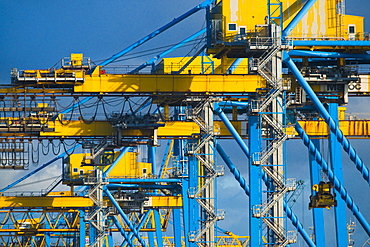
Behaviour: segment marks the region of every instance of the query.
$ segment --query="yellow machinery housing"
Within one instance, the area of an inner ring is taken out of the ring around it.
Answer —
[[[100,159],[100,163],[94,166],[90,159],[86,159],[87,155],[85,153],[73,154],[69,156],[69,158],[65,159],[65,184],[79,184],[83,182],[83,179],[94,175],[95,166],[99,166],[104,167],[103,171],[107,170],[113,162],[113,158],[115,159],[121,152],[115,152],[113,153],[107,153],[102,155]],[[152,172],[151,163],[141,162],[137,161],[138,152],[127,152],[118,162],[110,172],[108,177],[133,178],[144,178],[151,177]]]
[[[321,181],[319,184],[315,184],[312,188],[316,193],[315,195],[311,195],[310,198],[309,209],[316,208],[325,208],[330,209],[330,207],[336,207],[337,205],[336,197],[336,193],[332,191],[334,186],[331,182],[325,182]]]

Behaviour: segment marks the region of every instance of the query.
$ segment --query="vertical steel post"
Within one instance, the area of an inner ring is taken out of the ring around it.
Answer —
[[[184,154],[184,140],[175,139],[173,145],[173,156],[177,158],[177,167],[176,167],[183,177],[182,182],[182,187],[183,209],[182,207],[183,215],[182,219],[183,221],[184,229],[185,233],[189,233],[189,222],[188,207],[189,199],[187,196],[187,191],[189,187],[188,184],[188,178],[185,172],[184,166],[186,166]],[[181,240],[182,235],[181,218],[181,209],[172,209],[173,218],[173,222],[174,241],[175,247],[182,247]],[[174,116],[176,120],[183,120],[182,114],[184,113],[184,107],[175,107],[174,112]],[[185,245],[189,247],[188,237],[185,235]],[[166,153],[168,153],[169,144],[166,149]],[[163,168],[164,160],[162,166]]]
[[[339,199],[337,202],[337,207],[334,208],[335,212],[336,235],[337,239],[337,247],[347,247],[347,235],[346,214],[346,210],[345,206],[344,201]],[[331,166],[335,175],[341,183],[343,183],[342,160],[341,149],[340,145],[335,136],[331,131],[329,135],[329,140],[330,156]],[[327,107],[328,111],[330,115],[339,127],[338,107],[338,103],[329,103]]]
[[[148,238],[149,246],[152,247],[156,246],[155,243],[155,241],[154,232],[148,232]]]
[[[185,237],[185,246],[187,247],[191,246],[191,243],[189,242],[189,238],[187,234],[190,232],[190,200],[188,197],[187,192],[189,188],[189,179],[188,177],[184,177],[182,181],[182,196],[183,204],[182,208],[183,216],[183,221]]]
[[[315,236],[314,241],[317,247],[324,247],[326,246],[325,241],[325,231],[324,222],[325,224],[323,210],[322,208],[313,208],[312,215],[313,213],[314,234]],[[309,152],[310,170],[310,174],[311,188],[314,184],[318,184],[321,180],[321,176],[320,171],[321,169],[319,165],[316,161],[314,156],[313,156]],[[313,139],[312,141],[313,143],[316,147],[318,150],[320,147],[320,140],[318,139]],[[312,194],[312,189],[311,192]]]
[[[85,242],[86,236],[86,224],[84,219],[85,215],[85,213],[83,209],[79,210],[80,213],[79,216],[80,227],[79,232],[79,246],[84,247],[82,246],[86,246]]]
[[[259,161],[254,158],[258,158],[261,151],[261,130],[259,124],[259,115],[248,115],[249,131],[249,149],[250,153],[249,166],[249,183],[250,187],[249,206],[249,222],[250,242],[250,246],[261,246],[262,236],[262,229],[261,218],[253,216],[256,209],[261,207],[262,203],[261,177],[261,168],[257,165],[254,164],[254,161]]]
[[[189,199],[189,209],[188,207],[189,213],[189,232],[195,233],[200,227],[200,222],[201,218],[200,213],[200,209],[199,205],[196,201],[195,199]],[[192,155],[188,155],[189,182],[188,188],[198,188],[199,186],[198,182],[199,176],[199,163],[196,157]],[[197,139],[192,139],[187,141],[191,145],[196,145],[197,143]],[[196,242],[192,242],[191,241],[190,246],[196,246]],[[188,196],[187,193],[183,196]]]
[[[181,218],[180,209],[174,209],[172,210],[173,218],[173,223],[174,241],[175,247],[181,247]]]
[[[155,225],[156,237],[157,243],[157,247],[163,247],[163,241],[162,234],[161,223],[160,218],[159,209],[154,209],[153,211],[154,215]]]
[[[45,247],[51,247],[50,235],[49,231],[48,233],[45,233]]]
[[[89,225],[89,246],[93,245],[93,244],[95,240],[97,235],[96,233],[96,229],[90,222]]]

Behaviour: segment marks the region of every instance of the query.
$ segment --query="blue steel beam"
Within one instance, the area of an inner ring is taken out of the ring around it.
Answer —
[[[245,58],[237,58],[230,66],[227,71],[230,72],[231,75],[243,60]]]
[[[335,189],[337,190],[341,197],[345,201],[347,208],[351,210],[354,215],[370,238],[370,225],[360,211],[358,207],[354,202],[352,198],[342,184],[337,178],[334,174],[332,170],[327,163],[308,136],[297,121],[295,128],[298,134],[302,140],[304,144],[308,149],[310,153],[315,159],[320,166],[327,175],[329,179],[333,184]]]
[[[77,144],[76,146],[59,155],[48,162],[39,167],[33,171],[32,171],[19,179],[12,183],[6,187],[0,190],[0,192],[3,192],[9,189],[23,181],[28,178],[42,170],[50,165],[56,161],[62,158],[67,155],[67,154],[72,152],[77,148],[81,146],[81,144]]]
[[[334,210],[335,210],[335,219],[336,229],[337,243],[337,247],[347,247],[347,236],[346,213],[346,208],[345,204],[342,200],[338,200],[337,205]],[[331,167],[335,175],[342,184],[344,180],[343,178],[342,163],[342,156],[341,149],[340,145],[336,139],[335,135],[331,132],[329,135],[330,159]],[[329,113],[335,121],[337,125],[339,124],[338,111],[338,103],[329,103],[327,106]]]
[[[293,44],[294,47],[299,46],[326,46],[324,47],[333,46],[349,46],[354,47],[352,46],[361,47],[369,47],[370,45],[370,41],[350,41],[344,40],[346,41],[341,40],[341,41],[336,40],[334,41],[310,40],[295,40],[294,39]]]
[[[163,157],[159,171],[158,175],[161,179],[162,178],[166,162],[167,158],[171,153],[172,151],[171,152],[169,151],[173,149],[172,147],[171,149],[171,145],[173,148],[173,144],[174,140],[168,140],[167,143],[164,153]]]
[[[159,54],[141,65],[128,73],[129,74],[133,74],[138,72],[142,69],[148,66],[156,64],[154,63],[173,51],[187,43],[191,41],[200,35],[206,32],[206,28],[205,28],[185,39],[179,43],[173,46],[169,49]]]
[[[249,105],[249,103],[247,102],[231,101],[222,101],[217,104],[220,106],[233,106],[244,107],[248,107]]]
[[[154,189],[170,189],[168,190],[175,189],[180,189],[181,186],[178,184],[162,185],[164,184],[128,184],[124,183],[126,184],[110,184],[106,186],[110,189],[116,189],[120,188],[129,189],[143,188]],[[146,182],[144,178],[141,182],[141,183],[145,183]],[[110,179],[109,181],[111,182]]]
[[[323,208],[313,208],[312,210],[314,229],[315,239],[314,237],[315,241],[317,247],[324,247],[326,246],[325,239],[325,225]],[[319,183],[321,179],[321,175],[320,171],[321,169],[319,165],[311,154],[309,154],[310,168],[310,173],[311,189],[314,184],[319,184]],[[313,143],[319,150],[320,144],[320,139],[315,139],[314,138]]]
[[[344,151],[348,154],[350,159],[354,162],[358,171],[360,171],[362,175],[365,180],[370,186],[370,174],[368,169],[363,162],[361,158],[357,155],[356,151],[352,146],[348,140],[344,135],[328,112],[322,104],[317,96],[310,86],[304,78],[290,57],[286,56],[284,60],[285,63],[291,71],[292,73],[298,81],[301,86],[309,97],[317,110],[318,110],[320,114],[324,119],[328,126],[331,132],[334,133],[338,141],[342,146]]]
[[[147,211],[146,211],[144,215],[143,214],[140,220],[140,223],[139,223],[136,228],[138,232],[139,231],[143,228],[143,227],[148,218],[152,211],[151,209]],[[134,237],[134,233],[132,232],[130,232],[127,239],[132,239]],[[126,239],[124,239],[121,245],[121,247],[126,246],[127,242],[126,243]]]
[[[116,54],[112,56],[108,59],[99,64],[101,66],[105,66],[109,64],[124,55],[158,35],[168,29],[187,18],[192,15],[196,13],[200,10],[204,9],[211,5],[214,1],[215,0],[206,0],[200,4],[190,10],[177,18],[176,18],[170,22],[153,32],[138,41]]]
[[[366,59],[370,59],[370,54],[361,54],[349,53],[329,52],[319,51],[299,50],[292,50],[288,52],[289,56],[293,56],[306,57],[306,56],[311,57],[333,58],[355,58]]]
[[[231,134],[239,145],[242,150],[247,157],[250,158],[249,148],[248,147],[229,120],[226,115],[222,110],[217,103],[214,103],[214,113],[219,116],[222,121]]]
[[[80,212],[79,219],[80,226],[79,233],[79,239],[80,243],[85,243],[86,239],[85,241],[86,235],[86,226],[85,215],[85,211],[82,209],[80,209],[79,212]]]
[[[130,149],[132,147],[125,147],[119,151],[121,151],[121,153],[119,155],[109,167],[105,172],[104,170],[103,177],[104,177],[108,176],[110,172],[119,162]]]
[[[110,182],[119,183],[140,183],[144,182],[151,183],[180,183],[181,181],[181,179],[173,178],[160,178],[156,179],[152,178],[144,178],[146,179],[135,178],[129,179],[131,178],[110,178],[109,180]]]
[[[125,240],[126,241],[127,241],[129,246],[134,247],[134,245],[131,239],[126,233],[125,231],[116,217],[117,216],[113,216],[110,218],[114,220],[113,221],[119,231]]]
[[[138,240],[142,246],[146,247],[147,246],[144,240],[142,239],[137,230],[131,222],[115,199],[108,189],[104,185],[103,190],[118,212],[121,216],[124,221],[128,226]]]
[[[317,0],[308,0],[306,3],[293,19],[283,31],[282,34],[283,38],[284,37],[288,36],[291,32],[306,14],[316,1]]]
[[[220,144],[217,144],[216,147],[217,151],[228,167],[230,171],[234,176],[234,177],[244,191],[247,196],[249,196],[250,195],[249,188],[244,178],[245,177],[242,177],[240,172],[235,166],[229,158],[226,153],[223,149]],[[291,222],[296,228],[302,237],[310,247],[314,247],[316,246],[311,239],[309,235],[304,229],[303,226],[298,219],[298,218],[293,212],[291,208],[287,205],[285,201],[284,202],[283,208]],[[263,176],[261,177],[265,178],[267,177]],[[267,182],[266,178],[264,181]]]
[[[143,227],[149,216],[152,210],[147,210],[149,211],[146,211],[144,215],[141,217],[140,222],[137,227],[137,231],[140,231],[142,227]],[[134,236],[133,232],[130,232],[127,239],[131,239],[129,240],[133,241],[131,240]],[[122,241],[121,247],[125,246],[127,243],[125,238],[123,242]]]
[[[262,188],[261,181],[262,175],[261,166],[256,165],[253,163],[255,159],[251,158],[249,160],[249,184],[250,188],[249,205],[249,222],[250,242],[250,246],[262,246],[262,219],[259,217],[254,217],[254,207],[262,205]],[[251,157],[256,153],[260,153],[262,148],[261,146],[262,142],[261,137],[261,129],[259,126],[259,115],[249,115],[248,118],[248,125],[249,137],[248,142],[250,150],[249,149]]]

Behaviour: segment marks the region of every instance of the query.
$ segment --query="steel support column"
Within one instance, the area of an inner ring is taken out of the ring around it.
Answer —
[[[248,115],[249,131],[249,149],[251,157],[249,160],[249,183],[250,187],[249,206],[249,222],[250,242],[250,246],[262,246],[262,220],[258,217],[254,217],[254,210],[262,205],[262,199],[261,176],[261,168],[257,165],[254,164],[254,161],[259,159],[259,155],[261,151],[261,130],[259,124],[259,115]]]
[[[313,208],[312,211],[313,216],[314,232],[314,241],[317,247],[324,247],[326,246],[325,239],[325,224],[323,210],[325,209],[319,208]],[[311,188],[315,184],[320,184],[318,183],[322,180],[321,175],[321,168],[317,162],[316,163],[315,157],[310,154],[309,152],[310,170],[310,174]],[[318,139],[313,139],[312,141],[316,148],[319,149],[320,147],[320,140]],[[311,193],[312,193],[312,189],[311,189]]]
[[[337,202],[337,207],[334,208],[335,212],[335,218],[337,246],[340,247],[347,247],[347,235],[346,214],[346,210],[344,201],[339,199]],[[341,147],[334,134],[330,131],[329,137],[330,159],[331,163],[331,167],[335,175],[342,184],[343,184],[342,160]],[[339,123],[338,110],[338,103],[330,103],[326,106],[330,115],[338,126]]]

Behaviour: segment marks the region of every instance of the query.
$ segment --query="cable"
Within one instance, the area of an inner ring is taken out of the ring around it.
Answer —
[[[166,48],[174,46],[180,43],[179,41],[178,43],[176,43],[168,45],[155,48],[150,49],[137,52],[131,53],[130,55],[142,54],[142,53],[151,51],[153,53],[149,53],[151,54],[164,51],[166,50],[163,48]],[[99,63],[104,61],[108,59],[108,58],[104,59],[94,61],[94,63]],[[202,38],[198,38],[193,40],[194,41],[201,40],[205,38],[203,36]],[[117,60],[111,63],[122,61],[122,58],[121,60]],[[187,44],[182,47],[189,46],[189,44],[188,44]],[[158,51],[155,50],[159,50],[160,51]],[[155,52],[153,51],[157,51],[156,52]]]
[[[59,175],[57,176],[48,178],[35,181],[19,185],[16,185],[11,188],[15,188],[22,187],[24,186],[31,185],[42,182],[51,180],[55,179],[54,180],[59,177],[61,176]]]
[[[90,120],[86,120],[83,116],[81,109],[81,105],[79,99],[78,102],[78,107],[80,115],[80,119],[86,124],[90,124],[94,122],[97,115],[98,110],[99,106],[99,103],[101,100],[99,97],[97,102],[95,102],[96,104],[95,113],[94,114]],[[95,104],[93,104],[90,108],[94,106]]]
[[[54,140],[52,139],[48,140],[50,141],[52,147],[52,151],[54,155],[58,155],[60,153],[60,149],[61,143],[59,140],[59,145],[55,146],[57,145],[54,145]],[[58,151],[56,153],[55,150],[56,150],[55,147],[58,147]]]

